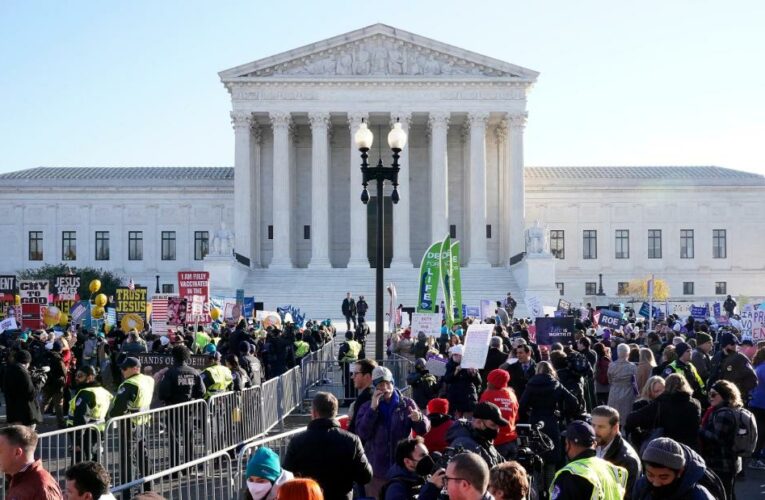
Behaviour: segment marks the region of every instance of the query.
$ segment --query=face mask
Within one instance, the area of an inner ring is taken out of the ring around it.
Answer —
[[[272,488],[272,485],[269,483],[262,483],[247,481],[247,486],[253,500],[261,500],[266,497]]]
[[[430,455],[424,455],[416,465],[415,473],[419,476],[423,477],[427,476],[432,473],[435,468],[435,463],[433,459]]]
[[[483,429],[475,429],[476,433],[487,441],[492,441],[496,438],[498,434],[498,430],[492,429],[487,427]]]

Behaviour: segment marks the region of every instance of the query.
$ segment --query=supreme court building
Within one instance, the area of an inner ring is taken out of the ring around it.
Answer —
[[[714,298],[727,294],[760,296],[764,294],[765,177],[718,167],[525,167],[523,149],[528,97],[538,72],[383,25],[378,24],[220,72],[219,77],[230,95],[235,154],[234,168],[35,168],[0,175],[0,209],[11,215],[0,222],[0,236],[7,246],[0,272],[11,272],[48,262],[107,267],[150,285],[157,275],[169,292],[176,271],[206,268],[214,273],[214,287],[225,295],[240,287],[271,305],[314,302],[321,314],[339,316],[339,301],[346,291],[372,294],[377,203],[383,203],[387,276],[397,284],[402,303],[412,302],[416,292],[416,268],[429,244],[448,235],[461,241],[466,301],[532,293],[552,302],[559,295],[573,301],[594,300],[602,281],[604,295],[616,298],[629,280],[653,275],[668,281],[673,297]],[[392,163],[386,137],[394,121],[400,121],[410,140],[401,155],[400,203],[392,205],[389,184],[381,198],[371,185],[369,205],[361,204],[361,159],[352,139],[363,118],[375,136],[369,163]]]

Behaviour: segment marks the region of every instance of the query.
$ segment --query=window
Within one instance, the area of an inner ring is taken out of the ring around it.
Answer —
[[[76,231],[62,231],[62,260],[67,261],[76,260]]]
[[[648,232],[648,259],[662,259],[662,231],[659,229],[649,229]]]
[[[28,236],[28,259],[31,261],[43,261],[43,231],[29,231]]]
[[[562,282],[556,282],[555,284],[557,289],[559,290],[559,294],[562,296],[564,296],[564,283]]]
[[[176,231],[161,231],[161,260],[176,260]]]
[[[195,231],[194,236],[194,260],[203,260],[209,253],[209,231]]]
[[[629,282],[618,282],[617,285],[617,295],[621,296],[628,295],[629,293]]]
[[[267,239],[269,240],[273,240],[274,236],[273,227],[273,225],[268,225],[267,232]]]
[[[565,239],[563,230],[550,230],[550,248],[551,254],[555,257],[559,259],[565,259]]]
[[[583,230],[583,259],[597,259],[597,230]]]
[[[129,231],[128,244],[129,244],[128,253],[128,259],[132,261],[138,261],[143,260],[143,242],[142,231]]]
[[[713,232],[713,258],[718,259],[723,259],[727,258],[727,235],[725,229],[714,229]]]
[[[174,293],[174,284],[162,284],[161,290],[162,288],[162,293]]]
[[[586,282],[585,285],[585,295],[596,295],[597,293],[597,283],[595,282]]]
[[[95,260],[110,260],[109,239],[109,231],[95,231]]]
[[[456,237],[456,225],[453,225],[453,224],[449,226],[449,230],[450,238],[455,239]]]
[[[694,295],[694,282],[683,282],[683,295]]]
[[[486,227],[486,237],[487,239],[491,239],[492,237],[492,229],[490,224],[487,224]]]
[[[727,295],[727,282],[715,282],[715,294],[718,295]]]
[[[629,259],[629,230],[616,230],[615,235],[615,259]]]
[[[694,230],[690,229],[691,230],[686,229],[681,231],[681,240],[680,259],[694,259]]]
[[[309,240],[311,237],[311,226],[309,225],[304,225],[304,232],[303,237],[305,240]]]

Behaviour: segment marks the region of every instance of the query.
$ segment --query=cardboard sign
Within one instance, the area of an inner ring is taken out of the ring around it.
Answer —
[[[480,302],[480,320],[484,320],[488,318],[495,318],[495,310],[497,309],[496,302],[486,299],[482,299]]]
[[[460,366],[464,369],[472,368],[479,369],[483,369],[485,365],[490,343],[494,328],[494,324],[471,324],[468,328],[465,339],[464,350]]]
[[[7,302],[15,302],[15,297],[17,285],[17,281],[15,275],[2,275],[0,278],[0,301]]]
[[[536,343],[540,345],[551,345],[557,342],[565,345],[574,340],[574,335],[575,321],[573,317],[564,317],[560,318],[536,318],[535,323]]]
[[[182,297],[175,296],[167,298],[167,325],[180,326],[185,325],[186,321],[187,299]]]
[[[192,306],[192,297],[196,295],[204,297],[203,310],[203,315],[199,318],[199,323],[205,324],[209,324],[212,320],[209,307],[210,297],[209,291],[210,287],[210,281],[209,272],[199,271],[194,271],[190,272],[178,272],[179,296],[187,299],[186,321],[191,322],[195,322],[197,318],[192,318],[192,314],[190,309]]]
[[[33,329],[44,328],[44,324],[42,321],[42,305],[35,303],[21,303],[22,313],[22,328],[29,328]]]
[[[765,340],[765,310],[761,309],[758,309],[752,312],[752,318],[751,337],[752,341],[756,344],[759,340]]]
[[[141,369],[143,373],[145,367],[151,367],[153,374],[164,368],[167,368],[173,366],[173,359],[171,355],[167,355],[147,353],[140,353],[135,356],[141,361]],[[188,365],[201,371],[207,366],[207,356],[203,355],[191,355],[191,359]]]
[[[412,314],[412,336],[416,338],[417,334],[422,331],[427,335],[435,337],[440,336],[441,324],[441,314],[421,313],[416,313],[418,312]]]
[[[753,329],[753,320],[754,310],[750,308],[742,311],[740,315],[740,320],[741,332],[742,338],[751,338]]]
[[[21,300],[21,304],[37,304],[41,306],[45,306],[48,305],[49,288],[49,282],[46,280],[21,280],[19,283],[19,293]]]
[[[559,299],[557,310],[562,311],[566,311],[566,312],[570,311],[571,307],[571,303],[563,299]]]
[[[446,366],[447,360],[435,355],[431,354],[427,356],[426,366],[427,370],[432,374],[438,377],[444,376],[446,371]]]

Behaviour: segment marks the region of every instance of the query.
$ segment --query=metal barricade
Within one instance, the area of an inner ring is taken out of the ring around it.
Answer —
[[[390,369],[392,373],[397,388],[402,389],[407,386],[407,376],[414,371],[414,362],[406,357],[395,354],[383,361],[382,365]]]
[[[261,387],[262,393],[262,429],[264,433],[267,432],[279,423],[279,378],[273,378],[263,383]]]
[[[210,440],[208,444],[208,452],[214,452],[230,449],[247,439],[244,435],[242,423],[242,408],[240,394],[232,391],[213,395],[207,400],[208,410],[208,417],[207,422]]]
[[[231,500],[239,497],[240,474],[227,451],[219,451],[188,463],[154,473],[110,489],[115,497],[125,497],[130,498],[143,492],[150,490],[169,500]]]
[[[265,433],[263,422],[263,410],[262,387],[259,386],[246,389],[240,393],[241,403],[242,420],[243,438],[242,442],[258,437]]]
[[[255,450],[261,446],[265,446],[271,449],[280,456],[280,461],[284,460],[289,443],[293,436],[306,430],[306,426],[295,429],[268,437],[255,440],[244,445],[238,452],[236,463],[239,473],[237,483],[238,487],[242,488],[246,488],[246,482],[247,478],[245,474],[247,463],[250,457]]]
[[[89,424],[75,427],[39,434],[35,457],[41,460],[43,466],[58,482],[63,490],[65,482],[64,473],[69,466],[84,461],[100,461],[102,456],[102,435],[96,424]]]
[[[300,391],[301,375],[301,371],[300,367],[295,367],[288,371],[279,377],[281,389],[280,392],[280,410],[279,417],[280,421],[287,417],[293,411],[301,405],[302,401],[302,396]]]
[[[145,478],[180,464],[187,463],[204,457],[209,451],[210,433],[208,405],[203,399],[112,418],[107,422],[103,440],[104,448],[103,463],[112,477],[112,483],[118,485],[131,482],[139,478]]]

